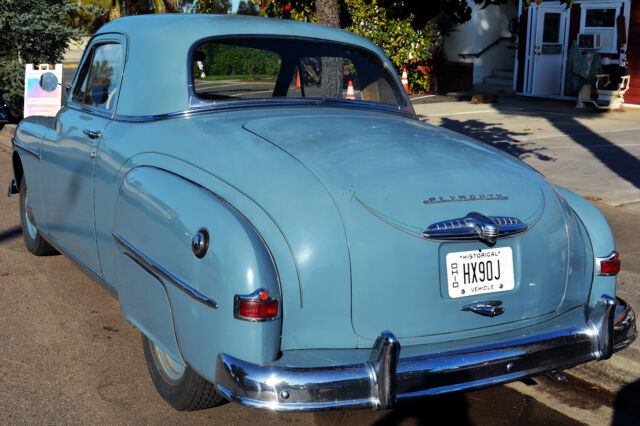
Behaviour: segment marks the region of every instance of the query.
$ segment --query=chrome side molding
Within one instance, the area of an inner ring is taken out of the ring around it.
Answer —
[[[137,249],[116,232],[113,232],[112,235],[114,239],[121,247],[125,249],[127,253],[151,270],[156,274],[166,280],[191,297],[204,304],[215,309],[219,307],[218,303],[206,296],[176,277]]]
[[[39,153],[22,144],[22,143],[17,142],[14,137],[14,139],[12,139],[12,144],[14,147],[19,149],[40,160],[41,157]]]

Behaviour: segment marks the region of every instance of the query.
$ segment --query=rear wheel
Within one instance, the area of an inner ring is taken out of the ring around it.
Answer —
[[[215,385],[205,379],[188,366],[171,358],[167,353],[142,334],[142,343],[146,361],[151,378],[159,394],[172,406],[178,410],[190,411],[213,407],[222,404],[225,400],[217,391]]]
[[[40,256],[52,255],[57,253],[56,249],[51,246],[40,234],[36,227],[35,220],[32,213],[29,194],[25,179],[23,174],[20,181],[20,214],[22,234],[26,248],[33,254]]]

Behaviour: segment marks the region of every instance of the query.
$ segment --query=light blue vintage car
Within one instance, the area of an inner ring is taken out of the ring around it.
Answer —
[[[19,194],[22,229],[27,249],[38,256],[60,251],[118,298],[124,318],[140,329],[149,372],[160,394],[177,409],[202,409],[228,400],[273,410],[307,410],[362,407],[385,408],[414,398],[512,381],[610,357],[636,338],[634,311],[614,295],[620,263],[609,226],[598,210],[575,193],[555,186],[514,157],[463,136],[419,122],[390,62],[377,46],[352,33],[309,24],[249,17],[166,15],[123,18],[105,25],[90,41],[61,111],[54,118],[30,117],[20,123],[13,142],[14,177],[8,193]],[[50,91],[58,81],[47,74],[40,84]]]

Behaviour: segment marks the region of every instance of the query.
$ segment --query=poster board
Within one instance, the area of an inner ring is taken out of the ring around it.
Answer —
[[[63,68],[62,64],[26,64],[25,77],[24,112],[24,117],[35,115],[44,116],[55,116],[61,107],[62,95],[62,88],[59,84],[53,92],[46,92],[40,87],[39,82],[41,75],[47,72],[51,72],[56,75],[59,82],[62,82],[62,76]]]

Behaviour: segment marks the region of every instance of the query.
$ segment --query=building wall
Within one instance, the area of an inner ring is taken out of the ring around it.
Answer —
[[[628,53],[627,58],[630,77],[630,89],[625,96],[625,102],[627,103],[640,105],[640,0],[632,0],[631,5],[628,40]]]
[[[455,61],[470,62],[474,64],[474,75],[473,80],[474,84],[482,83],[485,77],[490,76],[494,70],[513,70],[515,51],[507,47],[510,43],[503,40],[499,45],[492,47],[479,58],[471,58],[463,59],[457,56],[461,53],[478,53],[500,37],[510,37],[511,35],[508,30],[509,22],[512,18],[517,16],[517,2],[513,1],[501,6],[492,6],[482,9],[472,1],[468,2],[473,11],[471,20],[459,26],[446,39],[444,43],[445,52],[449,61]]]

